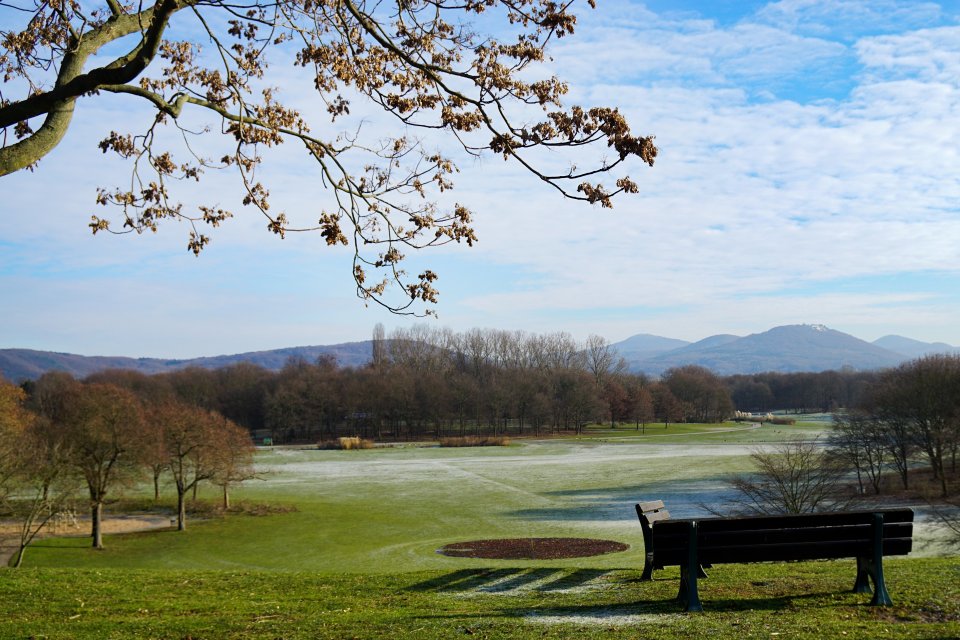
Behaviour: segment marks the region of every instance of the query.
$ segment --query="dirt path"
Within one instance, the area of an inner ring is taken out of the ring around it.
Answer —
[[[166,528],[172,526],[169,516],[142,514],[107,517],[103,521],[103,534],[129,533]],[[78,518],[68,521],[49,525],[36,537],[40,538],[55,537],[82,537],[89,536],[90,526],[90,520],[88,516]],[[18,526],[14,523],[9,521],[0,521],[0,567],[5,567],[17,549],[19,542]]]

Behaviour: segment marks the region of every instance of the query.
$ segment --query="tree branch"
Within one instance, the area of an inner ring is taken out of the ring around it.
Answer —
[[[5,128],[47,113],[44,124],[34,133],[18,143],[0,149],[0,176],[31,166],[55,147],[65,135],[72,117],[76,98],[95,91],[103,85],[119,85],[135,79],[154,58],[171,15],[188,5],[184,0],[162,0],[156,5],[136,14],[115,16],[100,26],[81,36],[64,56],[56,84],[52,89],[0,107],[0,128]],[[105,66],[82,73],[83,66],[88,58],[106,44],[127,35],[143,30],[144,23],[148,25],[140,42],[128,53]]]

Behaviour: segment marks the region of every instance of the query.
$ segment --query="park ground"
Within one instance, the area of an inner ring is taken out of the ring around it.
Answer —
[[[188,523],[187,532],[172,531],[154,511],[154,528],[107,535],[105,551],[93,551],[82,535],[44,538],[30,548],[22,569],[0,571],[0,638],[442,638],[468,636],[493,638],[638,637],[704,637],[718,633],[758,637],[960,637],[960,560],[946,552],[921,500],[915,554],[886,563],[893,608],[869,608],[863,595],[852,594],[853,561],[721,566],[701,586],[706,614],[682,615],[673,601],[678,585],[676,569],[658,572],[653,582],[638,581],[643,561],[642,536],[632,506],[637,501],[663,499],[676,517],[703,515],[705,506],[722,506],[730,497],[727,478],[750,468],[749,452],[797,437],[817,437],[824,424],[803,421],[795,426],[649,425],[643,434],[631,429],[593,429],[585,437],[522,441],[507,447],[445,449],[412,445],[339,452],[292,448],[261,450],[256,458],[262,479],[246,483],[233,496],[243,505],[268,505],[224,517],[210,515]],[[631,545],[627,551],[592,557],[557,560],[488,560],[445,557],[436,551],[445,544],[482,538],[584,537],[614,540]],[[126,504],[150,502],[133,492]]]

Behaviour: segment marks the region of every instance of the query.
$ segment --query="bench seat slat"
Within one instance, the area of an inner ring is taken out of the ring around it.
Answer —
[[[838,559],[870,556],[872,552],[872,543],[857,541],[827,541],[804,543],[776,544],[758,546],[751,545],[702,548],[698,550],[698,558],[701,563],[717,564],[824,559]],[[682,548],[671,549],[654,548],[654,563],[658,566],[668,566],[683,565],[687,560],[687,550]],[[883,539],[883,555],[906,555],[912,550],[912,538],[903,538]]]
[[[838,526],[864,524],[871,524],[874,512],[868,510],[858,512],[848,512],[775,516],[758,516],[694,519],[698,524],[699,531],[738,531],[754,529],[802,528],[824,526]],[[909,509],[882,510],[885,523],[913,522],[913,511]],[[683,529],[692,519],[674,519],[669,521],[669,526]]]
[[[806,528],[770,529],[739,531],[726,531],[720,532],[700,531],[698,535],[698,545],[703,549],[716,546],[741,545],[761,545],[829,541],[858,540],[866,543],[872,540],[872,525],[847,525],[849,526]],[[688,539],[686,531],[670,534],[655,527],[654,545],[666,548],[685,547]],[[913,523],[892,523],[884,525],[883,534],[885,538],[911,537],[912,533]]]

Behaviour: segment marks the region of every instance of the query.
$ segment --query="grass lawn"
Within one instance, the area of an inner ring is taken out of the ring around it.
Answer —
[[[28,569],[7,573],[0,582],[0,638],[159,638],[194,639],[433,638],[656,638],[956,638],[960,633],[960,559],[894,559],[885,566],[894,607],[867,607],[868,595],[848,593],[855,573],[854,561],[721,566],[700,584],[705,614],[682,614],[674,602],[678,580],[677,571],[661,571],[653,582],[639,582],[637,570],[570,569],[511,567],[386,574],[267,573],[243,571],[93,570]]]
[[[436,554],[438,548],[451,542],[498,537],[584,537],[612,539],[632,545],[630,550],[620,554],[563,561],[557,566],[605,568],[642,565],[642,536],[632,505],[639,500],[665,499],[674,515],[700,514],[700,501],[719,502],[727,489],[723,481],[732,472],[749,468],[748,449],[741,444],[686,445],[645,441],[607,442],[592,436],[582,440],[526,441],[511,447],[457,448],[398,447],[347,451],[275,449],[262,452],[257,458],[265,480],[246,483],[235,495],[239,499],[297,506],[297,512],[262,517],[244,516],[189,523],[185,534],[170,531],[107,536],[105,552],[93,552],[82,537],[40,541],[28,550],[27,565],[45,567],[215,569],[373,573],[488,566],[490,561],[452,559]]]
[[[23,570],[0,570],[0,637],[312,638],[375,637],[446,638],[462,634],[483,637],[637,637],[639,628],[652,637],[699,637],[722,631],[726,634],[800,637],[960,637],[960,563],[957,559],[911,558],[889,562],[887,584],[896,606],[885,610],[865,606],[869,598],[848,592],[854,577],[853,561],[717,567],[701,588],[706,615],[683,616],[672,601],[678,588],[676,571],[663,571],[652,584],[637,581],[643,562],[642,535],[631,505],[640,500],[663,499],[676,516],[703,514],[700,503],[720,504],[729,496],[724,480],[733,472],[748,470],[750,448],[804,434],[814,436],[823,426],[813,423],[790,427],[727,425],[674,425],[638,435],[626,429],[589,429],[582,438],[524,441],[509,447],[444,449],[424,447],[399,447],[349,451],[274,449],[257,454],[264,480],[246,483],[234,496],[251,502],[294,505],[297,511],[265,516],[234,516],[189,522],[187,532],[159,531],[107,536],[105,551],[93,551],[83,537],[41,540],[28,550]],[[608,538],[631,545],[628,551],[595,557],[548,561],[482,560],[441,556],[435,550],[450,542],[501,537],[562,537]]]

